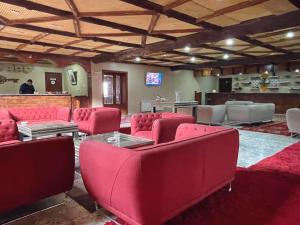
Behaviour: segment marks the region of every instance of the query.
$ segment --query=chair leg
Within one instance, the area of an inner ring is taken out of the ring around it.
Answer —
[[[99,210],[99,207],[97,202],[95,201],[94,203],[96,211],[97,210]]]
[[[229,183],[228,188],[228,192],[231,192],[232,190],[232,183]]]

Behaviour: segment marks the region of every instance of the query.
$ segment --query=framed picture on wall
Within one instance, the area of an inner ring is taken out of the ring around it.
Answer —
[[[72,69],[68,69],[68,74],[70,81],[72,85],[77,85],[77,71],[73,71]]]

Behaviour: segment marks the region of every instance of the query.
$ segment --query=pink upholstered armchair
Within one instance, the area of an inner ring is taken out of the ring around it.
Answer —
[[[103,133],[117,131],[120,129],[121,117],[121,110],[116,108],[100,107],[97,107],[93,108],[79,108],[74,110],[73,115],[73,119],[76,124],[78,124],[79,128],[80,131],[86,133],[90,135]]]
[[[167,142],[174,140],[176,132],[177,127],[182,123],[193,123],[195,119],[191,116],[177,113],[169,113],[163,112],[165,113],[148,113],[144,114],[142,113],[138,114],[134,114],[131,119],[131,135],[142,137],[154,140],[155,144]]]
[[[0,120],[0,145],[9,144],[19,142],[18,137],[18,132],[16,124],[14,120]]]

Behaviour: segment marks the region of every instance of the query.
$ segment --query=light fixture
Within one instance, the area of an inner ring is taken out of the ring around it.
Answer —
[[[263,73],[268,74],[269,72],[267,70]]]
[[[191,57],[190,60],[191,62],[195,62],[196,58],[195,57]]]
[[[220,75],[218,72],[217,76],[219,77]]]
[[[239,75],[243,75],[244,74],[240,72]]]
[[[216,93],[217,92],[214,88],[212,91],[212,93]]]
[[[293,38],[295,36],[294,32],[290,31],[286,33],[286,37],[289,38]]]
[[[300,70],[298,69],[296,69],[295,72],[298,73],[300,72]]]
[[[190,51],[190,47],[188,46],[187,45],[184,49],[185,52],[189,52]]]
[[[223,59],[227,60],[228,58],[229,60],[229,55],[228,54],[224,54],[223,57]]]
[[[140,62],[141,60],[141,58],[140,57],[136,57],[135,60],[136,62]]]
[[[231,38],[230,38],[225,41],[225,42],[227,46],[232,46],[234,44],[234,40]]]
[[[168,55],[164,54],[163,57],[166,57]]]

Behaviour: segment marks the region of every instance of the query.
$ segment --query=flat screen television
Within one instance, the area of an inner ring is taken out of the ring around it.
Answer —
[[[147,72],[146,75],[146,86],[161,86],[162,82],[163,74],[159,72]]]

